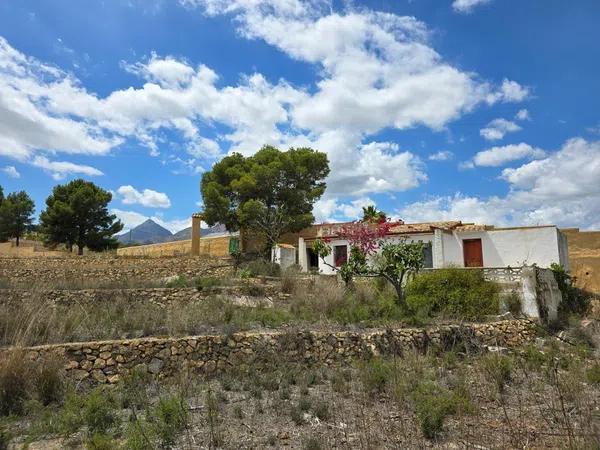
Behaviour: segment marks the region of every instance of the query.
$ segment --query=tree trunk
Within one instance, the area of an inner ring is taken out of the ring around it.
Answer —
[[[403,288],[401,282],[397,284],[393,282],[393,284],[397,294],[397,302],[399,306],[404,306],[405,304],[405,297]]]
[[[78,255],[81,255],[79,256],[83,255],[83,245],[78,245]]]
[[[19,247],[20,242],[20,238],[17,234],[16,239],[16,246]]]

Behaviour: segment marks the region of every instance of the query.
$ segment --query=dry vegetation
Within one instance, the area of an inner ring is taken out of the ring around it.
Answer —
[[[147,373],[134,372],[114,386],[93,387],[64,379],[61,359],[52,358],[33,364],[21,352],[0,360],[0,448],[61,448],[112,449],[281,448],[304,449],[351,448],[368,449],[391,448],[558,448],[589,449],[600,448],[600,368],[594,343],[599,331],[596,323],[581,329],[578,317],[558,336],[543,333],[534,345],[512,350],[457,347],[443,352],[431,348],[427,354],[409,352],[399,357],[363,359],[343,367],[307,366],[283,360],[276,354],[268,354],[259,365],[207,377],[184,372],[169,380],[156,378]],[[277,275],[272,267],[242,266],[236,279],[175,277],[168,282],[144,282],[142,286],[195,287],[207,295],[200,301],[163,305],[129,300],[123,293],[101,303],[88,301],[65,305],[49,302],[44,293],[47,288],[140,287],[138,282],[123,280],[106,286],[97,281],[58,280],[43,286],[29,285],[30,297],[25,303],[4,305],[0,310],[0,346],[164,335],[175,336],[271,327],[353,327],[410,325],[459,319],[462,313],[479,320],[497,307],[497,290],[479,280],[455,279],[456,289],[436,290],[436,278],[413,286],[408,308],[397,307],[392,290],[380,282],[359,283],[349,291],[330,278],[300,276],[292,271],[282,274],[279,287],[285,295],[269,297],[265,285],[251,277],[258,275]],[[235,302],[222,291],[224,285],[234,285],[246,298],[245,303]]]

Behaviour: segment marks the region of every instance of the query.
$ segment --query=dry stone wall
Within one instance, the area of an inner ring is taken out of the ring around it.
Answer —
[[[104,256],[86,256],[77,258],[70,257],[64,258],[0,258],[0,280],[19,283],[27,286],[47,282],[71,281],[75,287],[78,284],[98,284],[131,280],[144,280],[155,281],[163,278],[181,275],[189,277],[204,276],[225,276],[231,273],[232,268],[229,260],[225,259],[209,257],[187,257],[155,258]]]
[[[468,346],[515,346],[524,344],[535,337],[535,324],[528,320],[511,320],[481,324],[442,325],[425,329],[380,329],[357,331],[281,331],[232,334],[228,336],[210,335],[181,338],[151,338],[38,346],[25,349],[28,358],[34,361],[53,353],[65,358],[67,375],[75,380],[97,383],[114,383],[134,369],[140,369],[162,377],[170,376],[182,370],[192,370],[198,373],[211,374],[234,367],[240,368],[261,364],[267,361],[294,361],[309,365],[318,363],[330,365],[350,362],[358,358],[382,354],[401,354],[405,351],[416,348],[422,350],[432,345],[447,347],[457,344]],[[16,350],[6,348],[4,352]]]

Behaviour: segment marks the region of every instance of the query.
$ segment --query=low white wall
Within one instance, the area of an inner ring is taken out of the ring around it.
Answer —
[[[536,264],[537,266],[547,268],[553,263],[565,262],[559,251],[558,230],[554,227],[541,227],[539,228],[528,228],[504,229],[449,234],[445,232],[443,237],[445,264],[449,265],[464,266],[463,245],[462,240],[467,239],[482,239],[483,267],[517,267]]]

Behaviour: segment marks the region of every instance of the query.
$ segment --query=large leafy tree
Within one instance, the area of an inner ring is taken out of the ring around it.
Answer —
[[[21,236],[28,230],[32,223],[32,218],[34,210],[34,203],[24,190],[19,192],[11,193],[5,198],[1,198],[0,211],[0,239],[4,240],[10,238],[16,238],[16,245],[19,246]]]
[[[237,153],[224,158],[202,177],[201,188],[204,204],[204,220],[210,225],[221,222],[230,231],[237,231],[241,228],[249,229],[264,237],[267,251],[277,242],[281,235],[287,232],[297,232],[313,223],[314,217],[312,213],[313,205],[324,193],[326,185],[324,180],[329,173],[328,159],[325,154],[309,148],[293,148],[283,152],[271,146],[265,146],[253,156],[247,157]]]
[[[65,244],[70,250],[76,244],[78,248],[78,254],[83,254],[84,246],[94,251],[98,251],[118,247],[118,241],[113,236],[123,229],[123,224],[117,219],[115,215],[109,214],[107,206],[112,198],[112,194],[90,182],[80,179],[76,179],[64,185],[58,185],[54,187],[53,192],[46,200],[47,209],[40,214],[41,231],[47,244],[54,246],[58,244]]]

